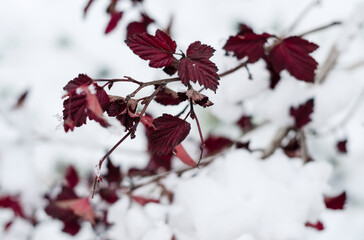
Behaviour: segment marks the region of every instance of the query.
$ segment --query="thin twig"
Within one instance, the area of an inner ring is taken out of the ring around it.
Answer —
[[[190,100],[190,106],[191,118],[195,120],[197,125],[198,130],[201,142],[200,149],[200,156],[196,166],[198,167],[201,161],[203,154],[205,146],[205,142],[203,137],[201,129],[196,113],[194,111],[193,106],[193,102],[191,98]]]
[[[305,134],[303,130],[301,128],[298,132],[299,137],[299,141],[301,156],[303,160],[304,163],[307,163],[310,159],[307,147]]]
[[[320,0],[314,0],[308,4],[302,11],[296,18],[289,28],[284,32],[283,36],[286,36],[292,32],[306,16],[314,7],[320,3]]]
[[[343,23],[340,21],[334,21],[334,22],[327,24],[324,25],[310,30],[302,33],[296,36],[302,37],[307,35],[310,34],[321,31],[334,26],[340,25]]]
[[[248,61],[246,61],[239,64],[239,65],[233,68],[222,73],[218,75],[220,78],[230,74],[236,71],[241,68],[246,66],[248,63]]]
[[[279,128],[273,140],[269,146],[265,149],[263,150],[262,159],[265,159],[272,155],[275,151],[277,149],[281,146],[281,144],[282,140],[286,137],[288,133],[292,128],[291,126],[284,126],[286,127]]]

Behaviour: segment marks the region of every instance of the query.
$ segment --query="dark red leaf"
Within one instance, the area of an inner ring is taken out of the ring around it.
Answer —
[[[239,60],[245,57],[249,58],[246,60],[250,63],[253,63],[257,61],[265,55],[264,45],[267,41],[267,39],[272,36],[266,33],[260,34],[255,34],[250,28],[245,25],[243,25],[242,29],[237,36],[230,36],[223,48],[227,51],[233,52],[235,57],[236,56]]]
[[[299,129],[301,128],[311,121],[311,119],[310,117],[313,112],[314,104],[314,99],[309,99],[308,101],[303,104],[299,105],[297,108],[291,107],[290,110],[290,115],[294,118],[295,122],[295,127]]]
[[[101,188],[99,192],[101,198],[107,202],[111,204],[115,203],[119,198],[119,197],[116,192],[116,189],[112,188],[108,188],[104,187],[106,188]]]
[[[132,195],[131,198],[133,200],[139,204],[143,206],[144,206],[149,203],[159,203],[159,200],[150,198],[147,198],[139,196]]]
[[[177,92],[174,91],[167,87],[163,87],[161,91],[158,92],[154,99],[157,103],[159,103],[163,105],[177,105],[181,102],[178,96]]]
[[[26,218],[25,214],[24,213],[23,208],[20,202],[19,201],[17,196],[6,195],[0,198],[0,208],[7,208],[12,210],[15,216],[18,216],[22,218]]]
[[[250,141],[241,142],[239,141],[240,142],[235,142],[237,150],[238,149],[244,149],[250,151],[251,151],[250,146]]]
[[[203,107],[208,107],[213,105],[213,104],[206,95],[202,94],[198,92],[193,89],[190,89],[185,92],[179,92],[178,95],[180,101],[184,101],[188,99],[192,99],[194,103],[195,103]]]
[[[266,64],[266,68],[269,72],[270,76],[270,83],[269,85],[270,89],[274,89],[277,85],[280,80],[281,79],[280,74],[275,71],[271,62],[268,57],[265,56],[263,59],[265,60]]]
[[[210,156],[215,154],[221,151],[226,148],[231,146],[233,143],[233,141],[229,139],[224,137],[220,137],[212,135],[210,135],[205,141],[205,156]]]
[[[66,185],[72,189],[78,184],[79,180],[77,173],[75,169],[71,164],[69,167],[67,167],[65,174]]]
[[[114,30],[118,23],[121,19],[123,15],[123,12],[114,12],[109,15],[111,15],[110,18],[109,22],[105,30],[105,34],[107,34],[111,32],[113,30]]]
[[[15,103],[14,109],[16,109],[22,107],[28,95],[29,91],[30,90],[25,90],[19,97],[16,104]]]
[[[324,230],[324,226],[321,221],[317,221],[317,223],[313,224],[309,222],[306,222],[305,226],[308,227],[314,228],[315,229],[319,231],[320,231]]]
[[[243,115],[236,123],[244,132],[247,131],[252,128],[251,116]]]
[[[13,220],[11,220],[5,224],[4,229],[5,232],[9,230],[9,229],[13,223]]]
[[[284,39],[279,43],[270,51],[269,56],[271,62],[273,67],[274,71],[278,73],[285,69],[293,76],[299,80],[310,82],[314,82],[314,73],[317,67],[317,63],[309,54],[317,49],[318,45],[310,42],[299,37],[290,37]]]
[[[336,210],[340,210],[344,209],[344,207],[346,200],[346,192],[344,191],[343,193],[337,196],[333,197],[324,196],[324,199],[326,207],[330,209]]]
[[[176,50],[176,44],[167,34],[160,30],[157,30],[155,36],[148,34],[149,33],[136,34],[128,38],[125,42],[130,49],[137,55],[141,58],[145,60],[150,60],[149,66],[156,68],[159,68],[168,66],[172,64],[174,60],[174,54]]]
[[[64,107],[63,114],[64,124],[64,128],[66,132],[69,130],[73,131],[74,127],[79,127],[86,123],[87,116],[90,120],[94,120],[100,123],[101,126],[105,127],[109,126],[108,122],[103,118],[103,113],[107,108],[109,104],[109,98],[105,91],[100,87],[90,78],[86,75],[80,73],[79,76],[68,83],[63,89],[68,92],[64,97],[69,97],[62,102]]]
[[[338,151],[342,153],[347,153],[347,139],[343,139],[345,140],[338,141],[336,146]]]
[[[176,156],[177,157],[184,163],[189,166],[194,167],[196,166],[196,163],[190,156],[186,151],[182,145],[183,144],[179,144],[175,149],[174,151]]]
[[[153,125],[157,128],[151,134],[151,149],[152,153],[156,153],[158,155],[166,155],[172,152],[176,146],[180,144],[187,136],[190,130],[190,124],[186,121],[168,114],[164,114],[160,117],[156,118],[153,122]]]
[[[155,21],[148,16],[149,15],[143,14],[142,15],[142,19],[140,22],[134,21],[136,22],[131,22],[127,27],[127,38],[131,37],[135,34],[141,34],[147,32],[147,28],[150,23],[151,23]]]
[[[118,185],[121,181],[123,178],[122,171],[121,173],[120,166],[116,166],[111,162],[110,158],[108,158],[107,163],[107,173],[101,177],[104,179],[109,183],[115,183]]]
[[[198,82],[200,85],[212,90],[216,92],[216,90],[219,84],[219,77],[217,73],[218,70],[215,64],[208,59],[213,55],[215,50],[213,48],[198,41],[196,41],[188,46],[186,57],[181,59],[178,68],[178,75],[181,79],[181,82],[187,86],[191,80],[193,82]]]

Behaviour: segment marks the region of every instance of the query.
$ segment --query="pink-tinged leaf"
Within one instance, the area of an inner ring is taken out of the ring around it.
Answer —
[[[111,15],[110,18],[109,22],[105,30],[105,34],[106,34],[110,33],[113,29],[114,30],[117,25],[121,19],[123,15],[123,12],[114,12],[109,15]]]
[[[144,206],[149,203],[159,203],[159,200],[150,198],[147,198],[139,196],[132,195],[131,198],[134,201],[143,206]]]
[[[168,114],[164,114],[160,117],[157,118],[153,121],[153,125],[157,128],[150,134],[151,142],[151,149],[152,153],[156,153],[158,155],[166,155],[172,152],[176,146],[180,144],[187,136],[190,130],[190,124],[186,121]]]
[[[253,63],[257,61],[265,55],[264,45],[268,39],[271,35],[266,33],[260,34],[256,34],[249,28],[245,26],[240,33],[236,36],[230,36],[223,48],[229,52],[233,52],[235,57],[236,56],[239,60],[245,57],[249,58],[246,60],[250,63]]]
[[[315,229],[319,231],[320,231],[324,230],[324,226],[321,221],[317,221],[315,224],[308,222],[305,223],[306,228],[307,227],[310,227]]]
[[[63,114],[64,124],[64,128],[66,132],[69,130],[73,131],[74,127],[79,127],[86,123],[87,116],[91,120],[97,121],[101,126],[105,127],[110,126],[106,120],[103,116],[103,112],[107,109],[110,100],[104,89],[100,87],[90,78],[86,75],[80,73],[79,76],[68,83],[64,88],[67,93],[64,97],[69,97],[62,102],[64,107]]]
[[[167,34],[160,30],[157,30],[155,36],[148,34],[149,33],[136,34],[128,38],[125,42],[130,49],[137,55],[141,58],[145,60],[150,60],[149,66],[156,68],[159,68],[168,66],[172,64],[174,60],[174,54],[176,50],[176,44]]]
[[[220,137],[212,135],[210,135],[205,141],[205,156],[211,156],[231,146],[234,142],[231,140],[225,137]]]
[[[174,151],[176,156],[177,157],[184,163],[189,166],[194,167],[196,166],[196,163],[190,156],[182,145],[183,144],[179,144],[175,149]]]
[[[293,76],[299,80],[310,82],[314,82],[314,73],[317,67],[317,63],[309,54],[317,49],[318,45],[310,42],[299,37],[290,37],[284,39],[279,43],[271,50],[269,54],[269,58],[272,64],[274,71],[278,73],[285,69]]]
[[[202,86],[203,86],[207,89],[212,89],[215,93],[219,83],[219,77],[217,73],[218,69],[214,63],[209,60],[209,59],[213,54],[215,50],[213,48],[198,41],[196,41],[188,46],[186,57],[181,59],[178,68],[178,75],[181,79],[181,82],[187,86],[191,81],[195,83],[198,82]]]
[[[74,214],[82,218],[87,221],[92,222],[90,223],[95,224],[95,214],[91,204],[90,203],[88,198],[79,198],[81,199],[77,199],[67,200],[57,201],[56,204],[59,207],[64,209],[68,209],[72,210]]]
[[[335,210],[340,210],[344,209],[344,207],[346,200],[346,192],[344,191],[343,193],[337,196],[332,197],[324,196],[324,201],[327,208]]]
[[[311,114],[313,113],[314,105],[314,99],[309,99],[308,101],[303,104],[299,105],[297,108],[291,107],[290,110],[290,115],[294,118],[295,122],[295,127],[299,129],[300,129],[304,126],[311,121]]]
[[[178,95],[180,101],[184,101],[188,99],[190,99],[195,103],[203,107],[208,107],[213,105],[213,104],[206,95],[200,93],[193,89],[190,89],[184,92],[179,92]]]
[[[21,217],[22,218],[26,218],[25,214],[24,213],[23,208],[21,204],[18,199],[18,197],[9,195],[4,195],[6,196],[0,197],[0,208],[7,208],[12,210],[15,216]]]
[[[66,185],[72,189],[78,184],[79,180],[77,173],[75,169],[71,164],[69,167],[67,167],[65,174]]]
[[[337,149],[340,153],[347,153],[347,139],[343,139],[345,140],[338,141],[336,145]]]
[[[154,99],[157,103],[159,103],[163,105],[178,105],[181,101],[178,96],[177,92],[174,91],[167,87],[163,87],[161,91],[158,92]]]

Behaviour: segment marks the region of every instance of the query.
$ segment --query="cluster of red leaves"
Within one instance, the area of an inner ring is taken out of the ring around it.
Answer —
[[[91,120],[97,121],[101,126],[106,127],[109,125],[105,118],[104,119],[103,113],[109,105],[110,100],[104,89],[100,87],[90,78],[86,75],[80,73],[79,76],[71,81],[63,88],[66,92],[65,99],[63,103],[64,108],[63,112],[64,128],[66,132],[69,130],[73,131],[74,127],[79,127],[86,123],[87,117]]]
[[[229,37],[224,47],[227,52],[232,52],[238,60],[246,58],[247,63],[254,63],[260,59],[264,60],[271,75],[270,84],[271,88],[274,88],[280,79],[280,73],[282,70],[286,70],[297,79],[307,82],[314,82],[314,73],[317,67],[317,63],[309,54],[316,50],[319,46],[297,36],[294,36],[281,39],[273,35],[267,33],[257,34],[249,27],[245,25],[241,25],[241,29],[237,35]],[[275,41],[272,46],[266,46],[268,38],[275,38]]]
[[[110,0],[110,2],[107,7],[106,11],[109,16],[109,20],[105,30],[105,34],[108,34],[114,30],[117,26],[121,20],[124,14],[128,9],[120,10],[117,9],[118,0]],[[134,21],[129,23],[127,27],[127,37],[132,36],[135,34],[140,34],[148,31],[147,30],[148,25],[154,22],[154,20],[148,16],[145,12],[139,12],[141,20],[137,21]],[[84,13],[85,17],[86,15],[89,10],[89,9],[94,2],[94,0],[89,0],[87,4],[84,9]],[[138,3],[142,3],[142,0],[132,0],[130,1],[134,4],[130,5],[137,8],[134,9],[140,9],[135,6],[137,6]]]
[[[125,42],[132,51],[141,58],[145,60],[150,60],[149,65],[155,68],[172,67],[176,69],[181,82],[187,86],[192,82],[196,83],[197,82],[206,88],[216,91],[218,84],[219,77],[217,74],[217,68],[215,64],[209,60],[212,57],[215,50],[209,46],[197,41],[189,45],[186,54],[182,54],[182,58],[178,60],[174,57],[177,45],[167,34],[160,30],[157,30],[154,36],[147,33],[137,34],[127,38]]]

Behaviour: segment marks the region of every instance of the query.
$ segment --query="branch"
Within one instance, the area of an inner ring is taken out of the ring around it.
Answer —
[[[306,35],[321,31],[334,26],[340,25],[343,23],[340,21],[334,21],[334,22],[318,27],[302,33],[296,36],[302,37]]]
[[[308,5],[307,5],[297,17],[288,29],[284,32],[283,36],[285,36],[292,32],[304,18],[313,8],[314,7],[320,3],[320,0],[314,0]]]
[[[277,131],[275,136],[273,140],[269,146],[265,149],[263,151],[262,159],[265,159],[272,155],[275,151],[277,149],[281,146],[281,144],[282,140],[286,137],[288,133],[292,128],[291,126],[287,126],[281,128]]]

